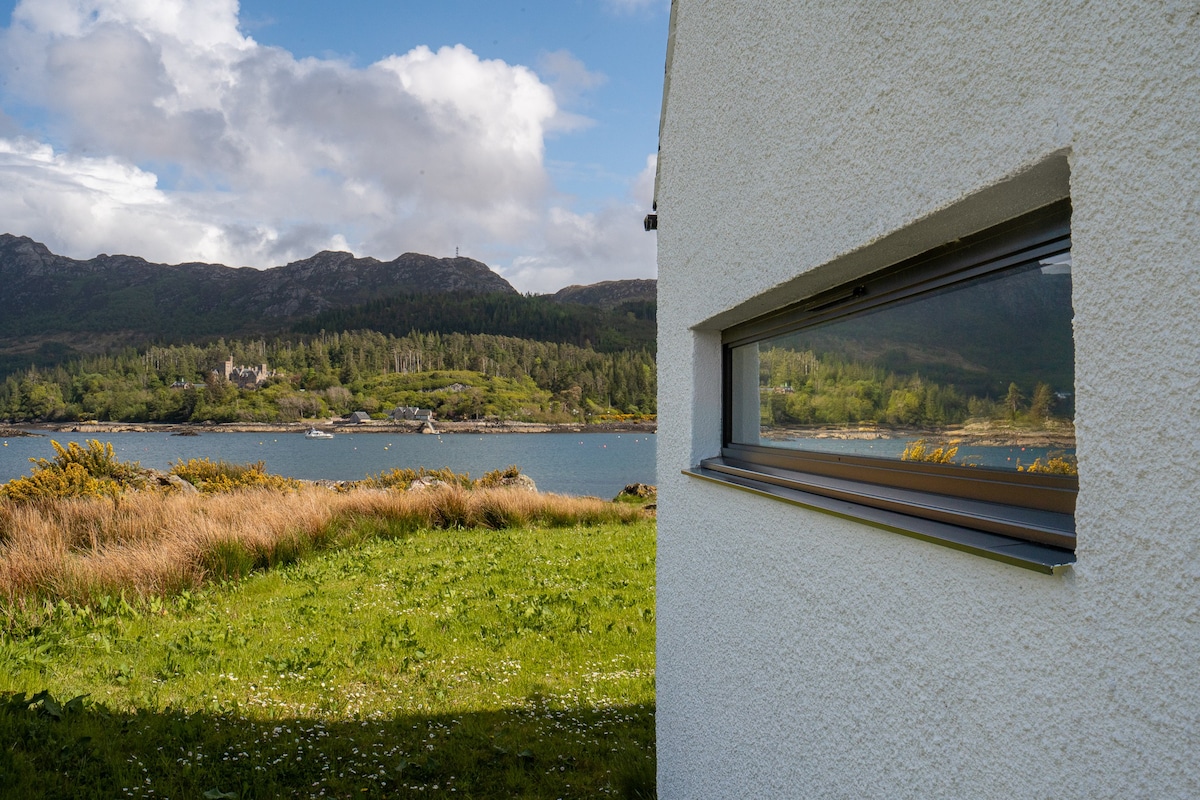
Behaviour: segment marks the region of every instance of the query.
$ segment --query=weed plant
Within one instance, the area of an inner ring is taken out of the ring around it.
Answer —
[[[0,642],[0,797],[272,798],[279,797],[654,797],[654,523],[593,526],[411,529],[400,504],[373,507],[355,492],[358,511],[339,510],[342,536],[359,544],[171,597],[103,594],[84,604],[45,600],[10,609]],[[455,494],[456,513],[468,518],[482,509]],[[178,513],[180,498],[166,498],[161,513]]]

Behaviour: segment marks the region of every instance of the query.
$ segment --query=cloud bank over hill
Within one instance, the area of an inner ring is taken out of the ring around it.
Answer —
[[[234,0],[22,0],[0,36],[0,215],[8,232],[32,237],[73,258],[120,251],[160,262],[209,261],[266,268],[334,248],[387,259],[406,251],[452,256],[455,247],[496,267],[521,290],[552,291],[567,284],[654,275],[654,236],[641,232],[639,220],[649,207],[654,159],[630,183],[629,196],[612,199],[598,211],[579,212],[553,186],[543,157],[547,135],[565,135],[588,124],[588,120],[562,106],[604,80],[565,52],[551,54],[542,66],[551,84],[529,67],[480,58],[463,44],[434,50],[423,45],[362,67],[337,59],[296,58],[286,50],[259,44],[241,31]]]

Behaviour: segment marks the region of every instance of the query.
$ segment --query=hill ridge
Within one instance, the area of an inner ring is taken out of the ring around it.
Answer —
[[[252,320],[297,318],[396,294],[458,292],[473,294],[519,294],[508,281],[481,262],[465,257],[443,258],[408,252],[388,261],[329,250],[280,266],[260,269],[202,262],[156,264],[137,256],[100,254],[88,260],[54,254],[47,246],[28,237],[2,233],[0,237],[0,283],[6,287],[7,310],[0,324],[0,335],[16,336],[69,331],[96,331],[128,330],[155,333],[170,331],[194,336],[253,329]]]

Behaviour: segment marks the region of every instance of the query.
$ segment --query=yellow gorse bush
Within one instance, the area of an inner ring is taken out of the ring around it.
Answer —
[[[493,470],[486,473],[478,480],[474,484],[476,488],[495,488],[504,486],[506,481],[514,480],[520,477],[520,468],[514,464],[502,469]]]
[[[93,476],[99,478],[107,477],[119,482],[133,481],[143,473],[138,462],[121,462],[116,457],[112,443],[103,443],[97,440],[88,440],[85,447],[75,442],[71,442],[65,447],[52,440],[51,444],[56,453],[53,459],[31,458],[30,461],[39,469],[63,469],[72,464],[80,466]]]
[[[30,458],[35,468],[31,475],[18,478],[0,486],[0,496],[18,502],[34,502],[59,498],[78,497],[115,497],[127,488],[142,484],[144,473],[137,462],[121,462],[116,457],[112,444],[89,439],[86,447],[72,441],[65,447],[56,441],[51,442],[55,455],[52,459]]]
[[[1017,470],[1021,472],[1051,474],[1078,475],[1078,463],[1073,457],[1057,456],[1050,456],[1044,462],[1039,458],[1029,465],[1021,465],[1018,460]]]
[[[263,461],[242,465],[221,461],[212,462],[207,457],[185,461],[181,460],[169,469],[171,474],[176,475],[190,483],[203,493],[217,493],[234,491],[240,489],[262,488],[277,489],[298,489],[301,483],[294,479],[267,473]]]
[[[415,470],[408,468],[395,468],[371,475],[361,480],[345,483],[340,488],[345,491],[361,488],[392,489],[405,490],[418,480],[437,481],[448,485],[471,489],[473,483],[468,473],[457,474],[448,468],[432,469],[421,467]]]
[[[932,463],[949,464],[954,463],[953,459],[958,451],[958,442],[954,441],[944,444],[940,444],[933,450],[923,438],[907,443],[900,460]]]
[[[111,481],[102,481],[95,478],[80,465],[72,463],[60,468],[41,469],[28,476],[17,478],[0,487],[0,495],[15,502],[34,502],[52,499],[74,497],[112,497],[120,491],[119,487]]]
[[[507,467],[487,472],[479,479],[472,479],[469,473],[456,473],[448,467],[439,469],[429,469],[422,467],[417,469],[397,468],[386,470],[358,481],[346,482],[337,487],[343,491],[365,488],[405,490],[417,481],[434,482],[466,489],[483,489],[504,487],[521,476],[520,468],[514,464]]]
[[[958,451],[958,440],[932,447],[923,438],[907,443],[900,460],[930,463],[953,464]],[[1015,469],[1019,472],[1049,474],[1078,475],[1078,464],[1073,456],[1060,455],[1050,455],[1045,460],[1038,458],[1031,464],[1023,465],[1018,461]],[[964,461],[961,466],[974,466]]]

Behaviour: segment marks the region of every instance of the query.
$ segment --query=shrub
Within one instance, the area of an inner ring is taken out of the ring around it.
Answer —
[[[954,464],[953,458],[958,452],[957,440],[937,445],[936,449],[931,449],[924,439],[918,439],[907,444],[901,456],[901,460],[906,461],[947,464]]]
[[[357,488],[406,489],[418,476],[417,471],[405,468],[394,468],[387,471],[383,471],[375,475],[371,475],[361,480],[341,484],[341,489],[348,490]]]
[[[486,473],[474,484],[479,488],[495,488],[504,486],[520,477],[521,473],[519,467],[515,465],[511,465],[502,470],[494,470]]]
[[[105,497],[115,495],[115,483],[97,480],[78,464],[68,464],[65,468],[41,469],[28,476],[17,478],[0,487],[0,495],[13,501],[22,503],[74,497]]]
[[[234,491],[240,489],[260,488],[277,489],[299,489],[300,481],[277,475],[270,474],[265,471],[265,463],[261,461],[242,465],[221,461],[214,462],[206,458],[185,461],[181,460],[171,468],[170,473],[179,477],[190,483],[203,493],[214,493]]]
[[[71,464],[79,465],[95,478],[108,478],[120,482],[129,482],[141,476],[142,472],[139,462],[121,462],[116,457],[112,443],[102,443],[97,440],[88,440],[86,449],[75,442],[70,442],[65,448],[56,441],[51,442],[56,454],[52,460],[37,458],[31,460],[39,469],[64,469]]]
[[[1073,456],[1066,456],[1061,455],[1049,455],[1044,463],[1039,457],[1031,464],[1023,466],[1018,460],[1017,471],[1032,473],[1078,475],[1077,459]]]
[[[475,485],[468,473],[457,474],[447,467],[432,470],[422,467],[416,470],[404,468],[395,468],[369,476],[360,481],[348,482],[339,486],[343,491],[366,488],[407,490],[416,481],[437,482],[468,489]]]
[[[144,481],[144,472],[137,462],[121,462],[116,457],[112,444],[89,439],[86,448],[72,441],[65,448],[56,441],[51,442],[56,455],[51,459],[31,458],[34,468],[33,474],[15,479],[0,487],[0,496],[18,502],[33,502],[72,497],[115,497],[127,488],[141,486]]]

